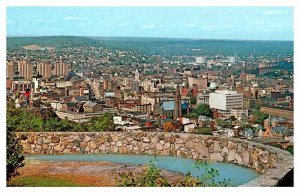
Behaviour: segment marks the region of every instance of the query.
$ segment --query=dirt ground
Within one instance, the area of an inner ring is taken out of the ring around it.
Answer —
[[[25,160],[25,166],[18,169],[20,176],[15,177],[9,182],[8,186],[18,186],[19,180],[27,177],[52,178],[71,182],[80,186],[98,186],[105,187],[118,186],[120,175],[118,174],[125,172],[131,172],[135,175],[141,174],[145,170],[145,166],[128,165],[111,163],[109,162],[91,162],[69,161],[47,161],[29,160]],[[165,170],[161,170],[161,174],[170,182],[175,182],[182,178],[182,175],[178,173]]]

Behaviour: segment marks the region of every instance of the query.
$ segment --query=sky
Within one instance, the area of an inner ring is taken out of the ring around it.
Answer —
[[[293,40],[294,33],[293,24],[293,7],[8,7],[6,20],[7,22],[7,36],[40,36],[61,35],[84,36],[121,37],[157,37],[180,38],[207,39],[231,39],[254,40]]]

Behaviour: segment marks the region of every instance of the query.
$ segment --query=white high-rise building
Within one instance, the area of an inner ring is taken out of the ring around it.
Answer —
[[[199,64],[205,64],[206,62],[206,57],[204,56],[198,56],[200,57],[196,57],[196,63]]]
[[[218,110],[222,112],[227,112],[233,109],[242,109],[243,107],[243,95],[241,94],[237,94],[237,91],[221,90],[216,90],[215,93],[210,93],[209,98],[209,102],[210,108],[212,108]]]

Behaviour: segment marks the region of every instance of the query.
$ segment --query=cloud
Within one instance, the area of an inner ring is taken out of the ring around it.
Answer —
[[[210,31],[219,30],[228,29],[234,27],[231,25],[207,25],[209,26],[204,26],[203,25],[202,30],[206,31]]]
[[[65,21],[80,21],[87,20],[87,18],[86,17],[82,17],[70,16],[66,16],[62,19]]]
[[[286,14],[284,12],[280,11],[273,10],[270,10],[265,12],[264,11],[264,15],[281,15]]]
[[[146,29],[152,29],[158,26],[154,24],[145,24],[141,26],[141,28]]]

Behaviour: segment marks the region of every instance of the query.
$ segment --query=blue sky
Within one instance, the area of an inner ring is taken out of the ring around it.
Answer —
[[[117,37],[159,37],[182,38],[209,39],[239,39],[262,40],[293,40],[293,7],[7,7],[7,35],[12,36],[36,36],[59,35],[92,36]]]

